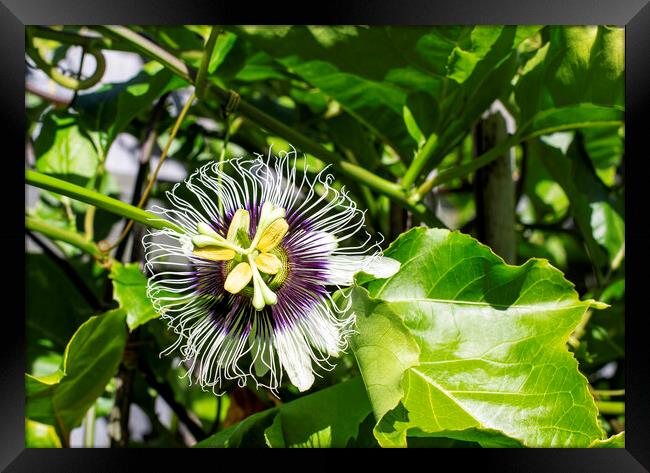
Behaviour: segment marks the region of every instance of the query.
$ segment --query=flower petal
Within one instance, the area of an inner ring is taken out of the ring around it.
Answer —
[[[344,286],[352,285],[354,276],[357,272],[361,271],[381,279],[390,277],[396,273],[400,267],[400,262],[388,257],[378,256],[338,255],[337,255],[333,255],[328,257],[328,270],[329,276],[328,280],[329,284]]]
[[[279,360],[287,374],[291,382],[302,392],[306,391],[312,386],[315,379],[311,359],[309,354],[311,351],[303,337],[296,333],[290,328],[283,330],[278,330],[275,334],[275,345],[278,355]]]

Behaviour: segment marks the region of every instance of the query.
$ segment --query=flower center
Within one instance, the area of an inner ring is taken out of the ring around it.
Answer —
[[[253,288],[252,303],[256,310],[261,310],[267,305],[277,304],[277,296],[268,286],[263,275],[273,276],[283,273],[284,265],[282,259],[278,257],[279,246],[288,230],[285,210],[267,201],[262,205],[259,221],[253,239],[249,239],[250,221],[249,211],[238,209],[235,213],[229,226],[226,238],[221,236],[205,223],[199,223],[197,227],[198,234],[191,238],[194,246],[193,252],[196,256],[215,261],[232,261],[224,286],[227,291],[237,295],[252,283]]]

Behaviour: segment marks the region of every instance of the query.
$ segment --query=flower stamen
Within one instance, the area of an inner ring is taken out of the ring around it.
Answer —
[[[282,240],[288,229],[287,221],[283,219],[286,215],[285,209],[279,207],[275,207],[271,202],[267,201],[261,207],[259,223],[256,230],[256,233],[250,246],[247,250],[245,254],[250,254],[254,249],[259,248],[259,244],[264,236],[265,240],[264,248],[268,248],[261,251],[265,252],[278,244]],[[276,224],[277,221],[281,221],[285,223]],[[282,232],[284,225],[287,228]],[[269,247],[272,243],[276,243],[273,246]],[[267,230],[272,232],[267,234]]]
[[[233,294],[237,294],[238,293],[247,286],[253,276],[253,272],[249,264],[245,262],[241,262],[234,267],[234,268],[228,275],[224,284],[224,289]]]
[[[265,273],[270,275],[274,275],[278,273],[282,268],[282,263],[278,257],[273,254],[269,253],[261,253],[256,256],[254,260],[259,270]]]
[[[237,253],[234,251],[235,250],[209,246],[204,248],[197,248],[192,251],[194,255],[204,259],[215,261],[228,261],[233,259]]]
[[[237,244],[241,244],[249,241],[248,235],[250,224],[250,215],[248,211],[244,209],[238,209],[233,216],[233,217],[229,226],[226,239],[231,242]]]

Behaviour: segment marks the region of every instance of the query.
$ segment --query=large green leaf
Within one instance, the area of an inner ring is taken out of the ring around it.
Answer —
[[[197,447],[257,447],[266,446],[274,448],[311,447],[344,447],[357,438],[360,425],[372,411],[362,382],[358,377],[254,415],[235,425],[199,443]]]
[[[67,345],[62,365],[58,371],[48,376],[36,377],[26,374],[26,416],[35,421],[55,426],[64,439],[68,439],[71,430],[79,424],[87,410],[103,392],[107,383],[116,372],[123,355],[127,334],[125,322],[126,314],[122,309],[116,309],[99,316],[92,317],[82,324]]]
[[[545,260],[533,259],[520,266],[507,265],[487,247],[468,236],[448,230],[416,228],[400,236],[386,251],[386,255],[402,263],[399,272],[389,279],[370,281],[367,289],[355,288],[351,294],[357,323],[353,346],[378,423],[374,431],[383,446],[405,446],[407,436],[438,436],[478,442],[485,446],[586,446],[603,435],[597,420],[597,409],[587,387],[587,380],[578,371],[576,361],[566,348],[566,340],[590,306],[603,306],[593,301],[581,301],[570,283]]]
[[[113,284],[113,296],[127,315],[126,321],[129,328],[131,330],[159,316],[152,305],[151,301],[147,296],[147,280],[136,262],[124,265],[118,262],[114,262],[109,276]]]
[[[551,79],[548,85],[557,105],[573,103],[577,101],[620,105],[624,105],[624,29],[619,27],[597,26],[572,26],[553,28],[551,32],[551,46],[550,54],[554,55],[556,48],[558,52],[550,66],[546,77]]]

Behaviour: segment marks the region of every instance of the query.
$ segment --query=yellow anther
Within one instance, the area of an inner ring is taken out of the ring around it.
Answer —
[[[282,267],[282,263],[278,257],[270,253],[260,253],[254,260],[257,267],[261,272],[271,275],[277,274]]]
[[[237,240],[237,235],[240,230],[247,234],[248,234],[250,225],[250,216],[248,211],[243,209],[238,209],[233,216],[229,228],[228,227],[227,240],[229,241],[240,244]]]
[[[195,256],[205,259],[215,261],[227,261],[231,260],[235,257],[236,253],[234,250],[217,247],[207,247],[203,248],[197,248],[192,251]]]
[[[272,222],[263,232],[256,246],[262,253],[268,252],[277,246],[282,241],[288,230],[288,223],[283,217]]]
[[[241,262],[228,274],[224,286],[225,290],[233,294],[239,293],[250,281],[253,276],[253,273],[250,265],[245,262]]]

